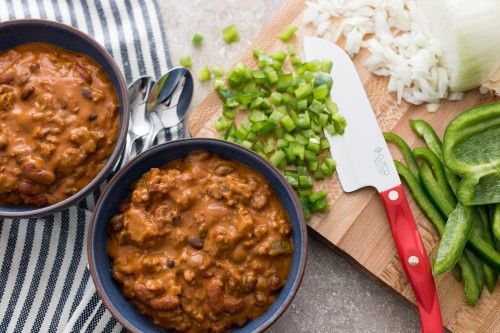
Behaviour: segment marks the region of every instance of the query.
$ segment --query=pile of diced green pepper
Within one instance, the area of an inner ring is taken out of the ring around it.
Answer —
[[[312,212],[326,212],[330,208],[325,191],[313,191],[313,180],[332,176],[336,167],[335,161],[325,152],[329,147],[329,141],[322,135],[325,129],[330,135],[342,134],[346,125],[345,119],[338,111],[337,105],[331,101],[330,92],[333,82],[330,72],[333,65],[329,60],[304,62],[296,55],[294,45],[288,44],[287,52],[279,51],[273,54],[267,54],[259,48],[252,49],[259,68],[253,69],[242,63],[237,64],[226,76],[226,81],[216,77],[214,87],[223,102],[222,116],[216,121],[215,128],[220,132],[223,139],[243,145],[268,159],[272,164],[284,172],[285,177],[298,194],[301,202],[305,217],[309,218]],[[285,71],[287,57],[294,69],[289,72]],[[237,115],[240,111],[244,113],[244,119],[236,123]]]

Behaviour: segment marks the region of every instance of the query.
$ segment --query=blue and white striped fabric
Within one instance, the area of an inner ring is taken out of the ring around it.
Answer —
[[[87,267],[86,238],[92,209],[102,187],[78,205],[42,219],[18,220],[0,219],[0,332],[119,332],[123,329],[104,307],[96,292]],[[0,0],[0,21],[22,18],[40,18],[62,22],[76,27],[92,36],[112,54],[128,83],[141,76],[148,75],[159,78],[171,65],[167,49],[166,39],[156,0]],[[173,132],[165,131],[159,142],[183,136],[183,127],[181,123]]]

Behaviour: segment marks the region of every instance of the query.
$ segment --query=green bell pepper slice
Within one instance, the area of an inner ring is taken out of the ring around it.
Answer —
[[[443,141],[443,157],[445,165],[454,173],[464,177],[458,185],[456,196],[459,202],[466,206],[500,203],[500,102],[496,102],[471,108],[462,113],[452,120],[445,131]]]

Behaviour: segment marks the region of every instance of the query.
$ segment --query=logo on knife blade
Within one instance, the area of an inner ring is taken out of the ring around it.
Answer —
[[[379,174],[384,175],[389,175],[390,173],[386,160],[386,159],[382,152],[383,152],[383,148],[381,147],[377,147],[373,150],[376,154],[376,156],[374,162],[376,167]]]

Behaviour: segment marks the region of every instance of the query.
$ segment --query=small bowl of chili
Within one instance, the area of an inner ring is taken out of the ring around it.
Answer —
[[[20,19],[0,23],[0,33],[2,40],[0,47],[0,169],[0,218],[28,218],[48,215],[74,205],[92,192],[108,177],[119,160],[125,140],[128,124],[128,100],[125,81],[119,68],[107,50],[91,37],[75,28],[53,21],[37,19]]]
[[[96,206],[89,228],[87,246],[90,272],[98,293],[109,311],[130,332],[263,332],[282,314],[294,298],[303,277],[307,248],[307,229],[301,206],[295,193],[280,171],[258,154],[239,145],[218,139],[192,138],[169,142],[149,149],[132,160],[114,175],[105,188]]]

